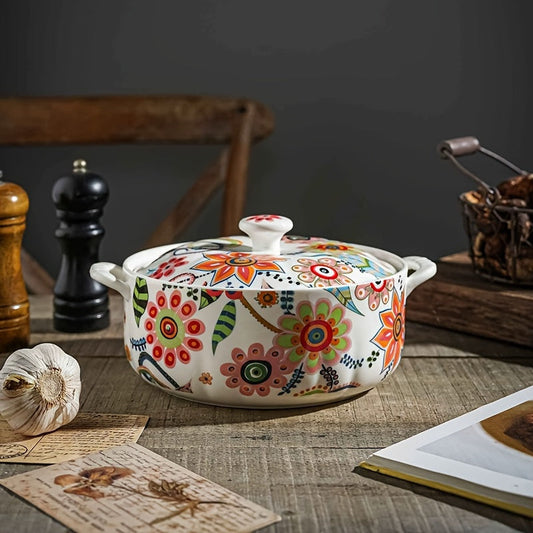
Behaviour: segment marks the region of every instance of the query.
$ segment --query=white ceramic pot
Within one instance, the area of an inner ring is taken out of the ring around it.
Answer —
[[[91,277],[118,292],[124,297],[125,322],[124,327],[125,351],[132,367],[146,381],[182,398],[219,405],[256,408],[292,407],[325,403],[358,395],[372,388],[392,373],[400,361],[405,329],[405,300],[414,288],[435,274],[436,264],[423,257],[399,257],[383,250],[320,238],[284,236],[293,226],[289,219],[276,215],[261,215],[244,218],[239,227],[249,235],[176,244],[142,251],[127,258],[122,267],[109,263],[96,263],[91,268]]]

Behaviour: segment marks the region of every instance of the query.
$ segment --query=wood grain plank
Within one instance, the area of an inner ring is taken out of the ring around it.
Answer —
[[[436,276],[419,287],[410,295],[406,309],[406,318],[411,321],[438,326],[452,330],[510,342],[524,346],[533,347],[533,330],[530,317],[533,311],[533,289],[489,282],[473,273],[470,263],[465,261],[464,253],[441,259],[438,264]]]
[[[476,357],[480,356],[510,358],[524,358],[533,359],[533,350],[530,348],[497,340],[480,337],[472,334],[467,334],[434,326],[408,321],[406,328],[406,337],[402,357]]]

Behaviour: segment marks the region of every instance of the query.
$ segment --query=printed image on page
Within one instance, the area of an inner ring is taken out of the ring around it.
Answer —
[[[461,462],[470,465],[474,465],[492,471],[517,477],[523,479],[533,481],[533,401],[527,401],[433,442],[420,447],[420,451]]]

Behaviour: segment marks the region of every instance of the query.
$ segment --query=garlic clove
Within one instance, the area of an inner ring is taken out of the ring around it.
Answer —
[[[24,435],[37,435],[54,430],[68,423],[75,418],[79,409],[79,399],[81,388],[79,363],[59,347],[50,343],[43,343],[31,349],[21,349],[14,352],[9,356],[0,372],[0,413],[6,420],[13,430]]]

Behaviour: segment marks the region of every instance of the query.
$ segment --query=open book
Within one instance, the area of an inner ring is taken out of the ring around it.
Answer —
[[[533,518],[533,385],[515,393],[372,454],[361,466],[374,471],[446,491]]]

